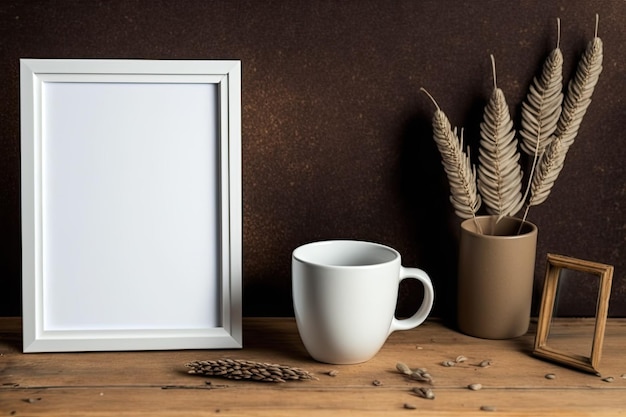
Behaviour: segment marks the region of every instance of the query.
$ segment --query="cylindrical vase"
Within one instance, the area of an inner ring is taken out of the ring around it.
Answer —
[[[535,266],[537,227],[533,224],[514,217],[505,217],[499,220],[494,216],[482,216],[475,219],[464,220],[461,226],[458,273],[458,326],[460,331],[471,336],[489,339],[505,339],[517,337],[526,333],[529,327]]]

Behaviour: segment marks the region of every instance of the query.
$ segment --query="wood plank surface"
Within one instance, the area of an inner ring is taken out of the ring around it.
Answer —
[[[626,319],[610,319],[607,326],[600,377],[565,368],[533,357],[534,326],[526,336],[509,340],[484,340],[463,335],[435,320],[428,321],[417,329],[394,333],[375,358],[364,364],[339,366],[319,363],[309,357],[300,341],[293,318],[245,318],[244,323],[244,350],[194,350],[137,352],[21,353],[21,326],[18,319],[0,319],[0,416],[39,416],[48,415],[87,416],[123,415],[136,416],[179,416],[222,415],[226,416],[401,415],[457,416],[461,415],[554,416],[626,416],[626,365],[623,352],[626,342]],[[221,358],[243,359],[283,364],[302,368],[314,373],[319,380],[276,383],[237,381],[188,374],[184,365],[188,361]],[[425,385],[408,379],[394,369],[399,360],[414,368],[427,367],[434,379],[435,400],[422,399],[413,394],[411,388]],[[593,321],[586,319],[559,319],[557,332],[575,349],[586,344],[582,336],[593,328]],[[441,366],[442,361],[453,360],[461,354],[469,359],[452,367]],[[473,383],[482,383],[482,390],[472,392],[466,386]],[[486,358],[493,362],[489,367],[474,366]],[[492,407],[496,412],[482,411],[482,405]],[[604,382],[606,376],[613,376],[614,382]],[[327,375],[330,370],[338,371],[336,376]],[[555,379],[544,378],[549,373],[555,374]],[[417,409],[405,409],[404,404],[410,404]]]

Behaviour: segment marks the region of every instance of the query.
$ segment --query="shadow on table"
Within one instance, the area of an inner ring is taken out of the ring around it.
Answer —
[[[276,354],[287,357],[292,360],[312,360],[305,348],[299,336],[295,320],[291,318],[262,319],[248,318],[243,320],[243,340],[244,348],[268,353],[267,357],[275,357]]]

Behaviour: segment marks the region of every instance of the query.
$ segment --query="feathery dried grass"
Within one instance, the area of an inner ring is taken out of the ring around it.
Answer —
[[[430,94],[424,88],[420,89],[432,100],[436,107],[432,120],[434,140],[442,157],[442,163],[448,179],[451,193],[450,200],[458,216],[464,219],[475,218],[477,212],[481,205],[481,196],[477,193],[476,182],[476,171],[470,160],[470,156],[463,151],[463,137],[459,138],[456,133],[456,129],[453,130],[447,117]]]
[[[552,138],[552,134],[555,132],[560,115],[563,98],[562,90],[563,86],[563,56],[557,40],[557,46],[548,56],[543,65],[541,74],[539,78],[535,78],[530,86],[526,99],[522,104],[520,138],[521,136],[521,149],[528,154],[534,156],[541,155]]]
[[[523,196],[521,192],[522,174],[513,125],[503,92],[496,85],[495,59],[492,55],[494,90],[484,111],[484,117],[480,127],[480,139],[478,178],[476,183],[476,169],[472,166],[469,155],[463,152],[463,138],[459,139],[446,117],[430,94],[422,89],[436,105],[436,111],[433,117],[433,137],[442,156],[442,162],[450,183],[452,203],[458,216],[462,218],[475,217],[483,201],[488,213],[502,217],[516,214],[527,200],[522,225],[527,217],[529,208],[545,201],[563,167],[566,154],[576,137],[602,70],[603,44],[598,35],[598,15],[596,15],[596,26],[594,38],[588,44],[579,62],[574,76],[570,81],[565,95],[561,92],[563,83],[562,74],[563,57],[559,48],[560,38],[560,21],[557,20],[559,31],[557,46],[549,55],[544,63],[540,77],[533,80],[525,101],[522,105],[521,142],[520,147],[526,153],[534,156],[528,187]]]
[[[563,109],[558,122],[554,138],[548,146],[540,161],[537,169],[532,177],[531,194],[528,207],[540,204],[547,199],[557,178],[563,167],[566,154],[576,137],[583,118],[591,102],[591,97],[602,70],[603,46],[601,39],[597,35],[596,27],[596,35],[588,44],[579,62],[573,79],[569,82],[563,105]]]
[[[543,64],[541,76],[534,79],[529,89],[526,100],[522,104],[520,137],[522,138],[521,149],[528,154],[534,156],[530,172],[530,179],[535,175],[539,159],[543,154],[545,149],[554,138],[553,134],[556,129],[562,110],[563,95],[562,91],[563,85],[563,58],[560,48],[560,19],[557,19],[557,46],[548,56]],[[532,180],[529,180],[523,198],[526,203],[532,185]],[[527,217],[530,206],[527,203],[520,229]]]
[[[523,204],[521,191],[522,187],[522,173],[519,162],[520,155],[517,149],[517,141],[515,137],[515,132],[504,94],[501,89],[497,88],[494,57],[491,55],[492,60],[494,77],[494,89],[489,101],[485,108],[483,121],[480,125],[480,137],[478,180],[478,189],[486,206],[488,213],[498,216],[498,220],[505,216],[516,214],[521,208]]]

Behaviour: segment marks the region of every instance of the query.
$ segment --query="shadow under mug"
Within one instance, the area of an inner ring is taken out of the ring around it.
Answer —
[[[425,320],[432,309],[434,293],[431,281],[427,274],[421,269],[402,267],[400,254],[390,247],[375,243],[351,240],[334,240],[310,243],[299,247],[292,253],[292,292],[295,316],[299,333],[305,347],[312,357],[321,362],[336,364],[351,364],[364,362],[375,356],[391,333],[395,331],[415,328]],[[398,296],[399,282],[405,279],[415,279],[421,282],[424,288],[424,296],[415,314],[407,319],[396,319],[395,313]]]

